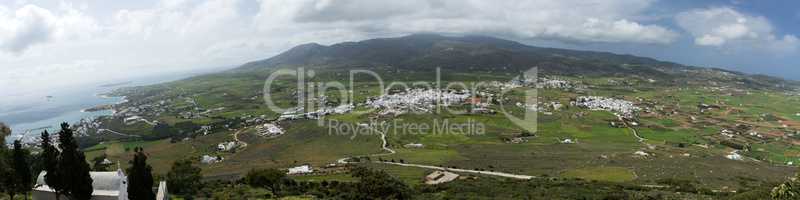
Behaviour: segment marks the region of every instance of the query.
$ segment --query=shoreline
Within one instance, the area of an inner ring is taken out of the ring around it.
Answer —
[[[93,96],[97,98],[106,99],[112,99],[119,98],[119,101],[95,105],[94,107],[88,108],[83,108],[76,111],[68,111],[63,113],[58,116],[54,116],[50,118],[15,125],[11,124],[12,129],[19,126],[42,124],[41,126],[35,126],[35,128],[19,129],[20,131],[6,137],[10,139],[5,141],[8,143],[15,140],[22,140],[24,143],[35,142],[33,138],[38,138],[38,134],[36,137],[30,135],[44,130],[50,131],[60,124],[62,122],[67,122],[73,125],[81,123],[83,121],[93,121],[99,118],[107,116],[113,116],[117,112],[114,106],[124,103],[128,101],[126,96],[115,97],[106,95],[106,94],[95,93]],[[65,117],[63,116],[73,116],[78,118]],[[48,123],[48,121],[52,121],[54,123]],[[111,113],[102,113],[109,111]]]

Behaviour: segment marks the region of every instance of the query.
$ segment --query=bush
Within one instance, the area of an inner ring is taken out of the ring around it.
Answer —
[[[281,189],[281,185],[292,185],[292,183],[289,183],[289,180],[284,172],[276,169],[263,169],[261,170],[252,170],[248,172],[244,179],[244,182],[253,187],[264,188],[269,189],[274,196],[279,196],[279,190]]]

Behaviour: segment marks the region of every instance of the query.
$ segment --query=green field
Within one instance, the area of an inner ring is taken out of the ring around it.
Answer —
[[[588,168],[574,169],[565,171],[561,175],[565,177],[586,179],[589,180],[593,180],[615,182],[627,182],[636,179],[636,175],[630,170],[625,168],[617,167],[590,167]]]

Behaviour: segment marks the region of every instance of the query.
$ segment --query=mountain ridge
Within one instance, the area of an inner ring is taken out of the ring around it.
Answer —
[[[729,70],[692,66],[640,56],[597,51],[588,51],[532,46],[513,41],[483,35],[447,36],[435,34],[413,34],[408,36],[370,39],[354,42],[343,42],[330,45],[323,45],[316,43],[310,43],[299,45],[270,58],[249,62],[233,70],[240,72],[279,67],[316,66],[341,67],[374,66],[388,66],[412,70],[430,70],[438,67],[451,70],[505,70],[511,72],[523,71],[535,66],[544,74],[564,75],[637,76],[674,82],[689,81],[717,81],[726,82],[730,81],[751,84],[756,87],[776,87],[787,84],[796,84],[796,82],[759,74],[749,74]]]

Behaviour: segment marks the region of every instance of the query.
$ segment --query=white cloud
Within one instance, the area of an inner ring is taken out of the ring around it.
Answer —
[[[244,33],[252,34],[247,19],[242,23],[237,11],[237,1],[223,0],[211,0],[202,2],[165,1],[153,7],[142,9],[120,10],[103,19],[97,16],[89,16],[85,10],[73,9],[71,5],[61,5],[50,9],[33,5],[20,5],[12,15],[8,8],[0,9],[0,47],[0,67],[3,71],[3,75],[0,79],[0,91],[7,95],[63,86],[85,84],[89,82],[106,81],[144,74],[224,66],[264,57],[264,52],[257,57],[238,57],[234,59],[209,59],[200,54],[203,50],[218,43],[239,38]],[[64,77],[75,78],[52,85],[52,81]]]
[[[32,45],[44,42],[51,39],[55,28],[53,22],[56,18],[49,11],[35,6],[25,6],[13,12],[6,8],[0,9],[0,24],[4,24],[0,28],[0,46],[4,50],[15,53],[19,53],[25,50]]]
[[[385,32],[394,33],[435,32],[464,33],[499,33],[524,38],[541,38],[580,42],[618,42],[667,44],[675,40],[678,34],[662,26],[642,24],[633,20],[651,5],[653,1],[638,1],[626,0],[604,1],[595,0],[587,1],[547,1],[543,0],[525,1],[458,1],[454,0],[428,1],[417,0],[380,2],[367,0],[328,1],[324,0],[262,0],[260,13],[255,17],[255,22],[259,29],[265,31],[278,31],[287,29],[286,26],[299,26],[305,29],[319,30],[342,29],[352,30],[368,34]]]
[[[79,11],[71,8],[64,8],[65,12],[59,16],[49,10],[33,5],[26,5],[17,9],[12,12],[9,8],[0,6],[0,41],[0,49],[15,54],[20,54],[32,46],[48,42],[52,40],[66,40],[78,38],[87,37],[94,33],[98,30],[98,26],[92,18],[86,16]]]
[[[678,25],[695,37],[695,44],[702,46],[753,48],[771,50],[777,52],[794,52],[798,47],[799,44],[796,36],[789,34],[780,37],[776,35],[771,24],[765,17],[759,16],[754,16],[741,13],[729,7],[716,7],[718,8],[698,9],[683,12],[678,14],[675,18]]]
[[[55,87],[47,81],[62,77],[74,77],[75,81],[62,81],[59,85],[103,79],[120,79],[132,74],[152,73],[168,70],[173,71],[236,65],[249,61],[266,58],[298,44],[313,42],[325,44],[422,32],[493,35],[519,39],[537,39],[584,43],[668,44],[678,39],[678,33],[654,21],[663,19],[650,13],[656,0],[413,0],[391,1],[356,0],[170,0],[130,1],[82,1],[77,8],[68,3],[33,4],[19,0],[15,3],[0,2],[0,67],[6,77],[0,77],[0,90],[21,93],[30,88],[42,89]],[[794,51],[800,44],[796,35],[777,35],[765,17],[745,15],[728,7],[686,11],[674,17],[681,28],[685,29],[699,46],[757,48],[780,52]]]
[[[634,43],[657,44],[671,43],[678,35],[665,27],[638,21],[655,0],[573,0],[557,1],[541,0],[523,1],[519,0],[499,1],[471,0],[414,0],[392,1],[350,0],[156,0],[149,5],[144,2],[102,2],[80,1],[74,6],[66,1],[43,4],[32,4],[28,1],[0,4],[0,65],[10,78],[0,78],[0,91],[22,92],[27,88],[45,88],[54,86],[46,81],[56,77],[77,77],[84,80],[123,78],[130,74],[170,70],[174,71],[235,65],[268,57],[296,45],[309,42],[330,43],[423,32],[488,34],[527,39],[550,39],[574,42]],[[82,81],[69,81],[58,85],[75,84]],[[114,3],[112,12],[104,8]]]

